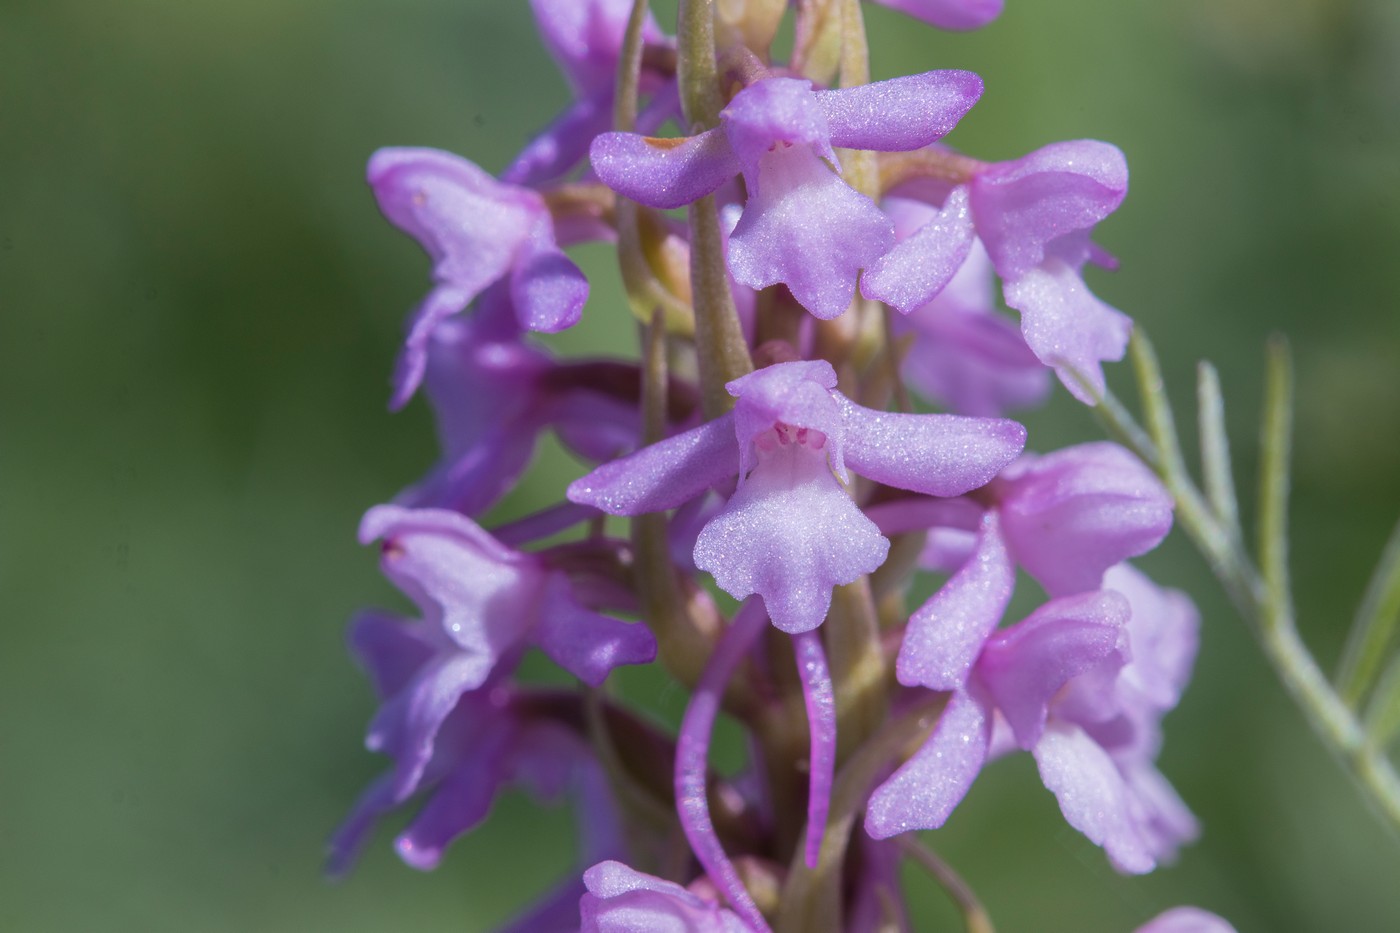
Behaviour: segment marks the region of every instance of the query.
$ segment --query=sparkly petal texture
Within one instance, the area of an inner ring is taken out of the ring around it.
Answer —
[[[1054,597],[1096,589],[1108,567],[1153,549],[1171,529],[1173,500],[1153,473],[1128,451],[1107,441],[1080,445],[1019,463],[1007,472],[1001,495],[1002,528],[1015,559]]]
[[[757,290],[784,282],[798,301],[818,318],[829,319],[843,312],[851,301],[858,272],[893,246],[893,226],[874,203],[842,182],[834,170],[835,159],[828,122],[816,92],[804,81],[788,77],[762,80],[739,93],[721,115],[724,130],[742,168],[750,198],[729,242],[729,267],[736,280]]]
[[[740,91],[720,114],[722,126],[690,138],[663,140],[626,133],[604,133],[592,144],[591,159],[599,178],[619,193],[652,207],[677,208],[711,192],[737,173],[742,173],[749,199],[729,239],[728,266],[735,280],[756,290],[785,283],[799,303],[820,319],[832,319],[849,307],[858,274],[894,246],[892,224],[871,200],[841,182],[834,146],[885,151],[911,150],[927,145],[948,133],[981,94],[981,79],[967,71],[938,71],[834,91],[815,91],[806,80],[782,77],[762,78]]]
[[[1002,11],[1005,0],[874,0],[879,4],[902,12],[942,29],[960,31],[977,29],[994,20]]]
[[[492,283],[509,276],[511,298],[524,327],[555,332],[577,322],[589,289],[582,273],[557,247],[549,212],[539,195],[527,189],[500,183],[467,160],[439,150],[402,148],[378,150],[369,162],[368,179],[385,217],[418,241],[432,259],[434,287],[412,318],[396,370],[391,407],[398,408],[407,402],[421,381],[426,364],[428,341],[439,321],[461,311]]]
[[[836,374],[828,362],[777,363],[727,384],[738,400],[733,413],[600,467],[570,485],[569,500],[616,514],[632,515],[676,507],[730,476],[740,476],[739,489],[699,533],[694,553],[696,566],[713,573],[721,588],[738,598],[761,594],[776,627],[789,632],[807,631],[823,622],[832,589],[880,566],[889,544],[836,480],[849,467],[878,482],[933,495],[956,496],[986,483],[1022,451],[1025,429],[1012,421],[881,412],[859,406],[835,391]]]
[[[1129,617],[1129,604],[1123,596],[1109,590],[1050,601],[1016,625],[997,633],[988,642],[977,664],[977,677],[1007,721],[1020,747],[1030,749],[1039,739],[1053,699],[1068,682],[1102,666],[1113,677],[1128,661],[1128,637],[1123,628]]]
[[[984,518],[974,553],[964,566],[910,618],[897,660],[898,681],[907,686],[922,686],[937,690],[959,689],[965,684],[987,638],[1000,622],[1011,597],[1016,574],[1002,541],[996,513],[988,512]]]
[[[905,315],[930,302],[948,285],[968,257],[974,241],[974,229],[965,186],[960,186],[951,193],[942,209],[931,216],[913,235],[906,238],[876,263],[862,280],[860,289],[866,297],[885,302]]]
[[[931,144],[948,134],[980,98],[983,88],[982,79],[968,71],[944,70],[901,77],[843,89],[819,92],[818,100],[830,126],[830,144],[838,147],[880,151],[911,151]]]
[[[915,754],[875,791],[868,807],[865,824],[868,835],[881,839],[913,830],[937,828],[943,825],[971,786],[986,760],[991,734],[991,710],[966,692],[954,693],[929,738]]]
[[[1100,361],[1121,359],[1131,335],[1131,320],[1090,293],[1076,270],[1061,261],[1052,259],[1003,286],[1007,304],[1021,312],[1023,334],[1027,344],[1044,363],[1054,368],[1068,390],[1081,401],[1090,404],[1106,389]],[[1081,385],[1079,376],[1088,381],[1091,392]]]
[[[606,133],[597,137],[590,149],[590,161],[599,178],[620,194],[642,204],[665,209],[681,207],[713,191],[736,174],[740,168],[721,129],[714,129],[693,137],[677,139],[662,139],[621,132]]]
[[[443,658],[440,694],[450,688],[459,692],[480,686],[500,662],[535,643],[569,671],[597,686],[616,664],[650,662],[655,652],[654,640],[643,625],[631,625],[590,612],[575,603],[565,576],[545,570],[538,559],[506,547],[470,520],[457,513],[444,510],[379,506],[366,513],[359,534],[364,544],[383,537],[381,565],[385,575],[416,602],[426,623],[444,633],[456,650]]]
[[[1121,150],[1093,139],[1052,144],[1014,161],[991,166],[971,181],[971,204],[977,229],[1003,282],[1007,304],[1022,312],[1022,326],[1027,342],[1045,364],[1054,367],[1071,394],[1090,405],[1094,398],[1080,383],[1078,376],[1088,380],[1094,392],[1104,391],[1100,361],[1122,359],[1131,326],[1128,318],[1092,296],[1079,277],[1080,269],[1095,253],[1088,238],[1094,226],[1117,208],[1127,192],[1127,168]]]
[[[1092,841],[1104,848],[1115,866],[1126,872],[1139,873],[1150,871],[1156,863],[1132,816],[1130,796],[1121,774],[1106,751],[1077,726],[1057,722],[1047,729],[1033,750],[1043,783],[1056,797],[1067,821]]]
[[[986,484],[1022,451],[1026,437],[1025,428],[1015,421],[950,415],[903,414],[872,410],[854,403],[837,393],[846,422],[845,463],[855,472],[888,485],[934,496],[956,496]]]
[[[695,548],[695,566],[712,573],[721,589],[740,599],[755,593],[761,595],[776,628],[792,633],[807,631],[821,624],[830,605],[831,590],[881,566],[890,545],[837,482],[821,450],[795,439],[775,442],[774,450],[760,454],[759,462],[723,510],[702,529]]]
[[[587,892],[580,901],[582,920],[581,933],[752,933],[752,928],[731,911],[688,891],[681,885],[639,872],[619,862],[607,861],[594,866],[583,874]]]
[[[1120,205],[1127,192],[1128,176],[1125,159],[1118,148],[1092,139],[1051,144],[1017,160],[994,165],[975,176],[971,186],[971,202],[979,233],[1002,279],[1015,280],[1052,257],[1078,268],[1089,256],[1089,232]]]

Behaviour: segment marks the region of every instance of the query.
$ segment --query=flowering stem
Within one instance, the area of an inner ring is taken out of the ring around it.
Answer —
[[[1178,522],[1198,548],[1258,640],[1263,653],[1318,735],[1344,766],[1392,831],[1400,835],[1400,776],[1373,740],[1369,739],[1353,712],[1330,684],[1297,632],[1284,564],[1286,548],[1276,537],[1286,534],[1283,517],[1288,487],[1286,473],[1288,413],[1280,409],[1291,402],[1286,350],[1277,342],[1271,348],[1266,409],[1264,468],[1262,472],[1261,509],[1273,513],[1261,516],[1261,549],[1267,573],[1261,572],[1245,551],[1240,538],[1195,485],[1179,456],[1162,453],[1173,448],[1169,403],[1162,387],[1150,342],[1139,327],[1133,335],[1138,382],[1152,437],[1109,391],[1095,392],[1081,376],[1078,381],[1095,395],[1095,412],[1108,431],[1158,474],[1175,499]]]
[[[967,882],[945,861],[929,848],[921,843],[913,833],[897,837],[896,842],[904,854],[912,859],[933,877],[958,906],[964,916],[964,922],[967,933],[994,933],[994,928],[986,911]]]
[[[770,933],[771,929],[744,885],[733,863],[725,853],[711,820],[708,798],[708,754],[712,730],[726,685],[750,647],[769,622],[760,599],[750,599],[738,612],[710,658],[688,705],[679,732],[674,776],[675,792],[683,831],[702,866],[736,911],[757,933]]]
[[[826,633],[835,689],[837,720],[837,760],[844,762],[886,719],[889,669],[884,652],[878,617],[868,579],[863,578],[853,583],[835,587]]]
[[[842,919],[840,875],[855,820],[864,807],[874,784],[887,768],[902,761],[926,740],[947,700],[946,693],[927,692],[906,711],[873,736],[844,766],[836,777],[826,829],[816,867],[808,868],[803,852],[799,852],[793,860],[778,915],[778,933],[840,933]]]
[[[678,681],[690,689],[699,681],[705,662],[719,636],[719,622],[707,597],[698,591],[688,600],[670,558],[666,514],[654,513],[632,518],[632,538],[637,594],[647,623],[657,640],[659,660]],[[642,389],[643,443],[654,443],[664,436],[668,380],[666,331],[658,311],[643,332],[643,378]],[[749,695],[742,681],[736,681],[725,698],[730,709],[746,707]]]

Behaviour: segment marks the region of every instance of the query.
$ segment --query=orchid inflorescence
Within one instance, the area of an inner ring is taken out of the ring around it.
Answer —
[[[980,161],[943,143],[984,90],[976,74],[944,69],[872,83],[857,0],[684,0],[672,39],[640,0],[531,0],[539,32],[573,89],[573,102],[497,177],[449,152],[396,147],[373,155],[368,178],[383,214],[432,257],[432,287],[410,319],[393,380],[394,409],[424,388],[437,420],[443,455],[426,477],[363,518],[360,541],[379,544],[381,570],[419,609],[414,619],[372,610],[353,620],[349,642],[382,700],[366,742],[394,763],[362,796],[332,842],[331,871],[347,871],[380,816],[417,802],[395,846],[413,868],[435,868],[452,840],[481,823],[501,789],[519,784],[542,800],[571,794],[580,817],[580,870],[510,927],[521,931],[909,931],[898,872],[905,856],[940,865],[913,833],[943,826],[989,761],[1025,750],[1068,821],[1125,873],[1150,872],[1198,834],[1197,821],[1156,766],[1163,718],[1181,699],[1196,655],[1198,616],[1188,596],[1159,586],[1128,562],[1156,548],[1172,527],[1175,498],[1136,453],[1106,440],[1032,454],[1023,425],[1004,416],[1042,403],[1057,378],[1076,399],[1095,406],[1106,392],[1101,364],[1125,356],[1132,322],[1089,292],[1084,268],[1115,263],[1090,237],[1127,193],[1126,160],[1113,145],[1091,140],[1052,143],[1009,162]],[[584,241],[616,242],[627,298],[642,335],[640,360],[560,359],[533,338],[618,309],[589,305],[589,282],[564,250]],[[547,430],[588,466],[551,507],[490,529],[479,521],[520,479]],[[677,736],[606,689],[615,666],[659,663],[691,696]],[[1001,13],[1001,0],[880,0],[937,28],[976,29]],[[710,733],[721,711],[744,728],[751,759],[741,774],[720,775],[709,764]],[[576,689],[532,686],[515,675],[531,647],[583,683]],[[1181,907],[1139,928],[1154,933],[1227,931],[1227,922]],[[1020,572],[1043,590],[1038,606],[1015,622],[1006,618]],[[955,883],[969,929],[990,930],[985,908]],[[771,46],[784,17],[792,17],[793,54],[774,62]],[[908,606],[911,583],[926,573],[937,586],[922,605]]]

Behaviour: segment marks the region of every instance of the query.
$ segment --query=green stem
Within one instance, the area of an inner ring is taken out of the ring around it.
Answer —
[[[725,384],[751,371],[752,364],[729,286],[715,199],[711,195],[699,199],[690,206],[691,273],[695,319],[695,337],[701,394],[702,410],[707,420],[720,416],[731,408],[734,400],[725,389]]]
[[[716,125],[722,104],[718,83],[714,23],[714,0],[680,0],[677,23],[678,62],[677,71],[683,113],[690,133],[700,132]]]
[[[945,891],[963,914],[966,933],[996,933],[986,910],[965,880],[945,861],[911,834],[897,837],[897,843],[903,853],[921,866]]]

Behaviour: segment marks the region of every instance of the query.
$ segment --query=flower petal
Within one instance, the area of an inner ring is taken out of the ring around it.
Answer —
[[[750,185],[750,198],[729,241],[728,267],[736,280],[756,290],[785,283],[799,303],[819,319],[835,318],[850,305],[859,271],[875,262],[893,246],[893,225],[870,199],[846,185],[810,146],[796,145],[765,152],[758,163],[759,186]]]
[[[849,88],[818,92],[818,100],[830,126],[831,145],[846,148],[881,151],[910,151],[929,145],[949,133],[978,100],[983,90],[982,79],[970,71],[940,70],[875,82]]]
[[[985,763],[990,739],[991,715],[989,710],[967,693],[959,691],[953,694],[928,740],[914,755],[874,792],[867,810],[865,825],[867,833],[875,839],[882,839],[909,831],[941,827],[964,797]]]
[[[1128,661],[1126,623],[1130,612],[1126,599],[1113,591],[1101,591],[1047,602],[1021,622],[997,633],[988,642],[977,663],[976,674],[1010,725],[1021,747],[1029,749],[1040,737],[1052,698],[1072,679],[1100,667],[1115,673]]]
[[[842,406],[846,428],[845,462],[856,473],[884,484],[936,496],[956,496],[985,485],[1023,450],[1026,436],[1025,428],[1014,421],[949,415],[907,414],[873,410],[859,405],[837,392],[836,397]]]
[[[366,513],[359,533],[363,543],[382,537],[381,570],[418,605],[427,623],[439,626],[460,649],[492,666],[527,639],[536,621],[542,571],[533,558],[505,547],[464,515],[440,509],[406,509],[395,506],[378,506]]]
[[[1014,557],[1053,597],[1098,589],[1106,570],[1121,561],[1142,554],[1157,546],[1171,528],[1173,501],[1156,476],[1129,451],[1108,441],[1069,447],[1017,465],[1007,472],[1001,507],[1003,532]]]
[[[999,275],[1005,280],[1018,279],[1053,256],[1077,270],[1090,255],[1087,233],[1120,205],[1127,192],[1128,172],[1122,152],[1112,145],[1091,139],[1051,144],[1012,162],[998,163],[976,176],[971,184],[971,204],[979,236],[985,244]]]
[[[945,30],[970,30],[980,28],[995,19],[1002,11],[1004,0],[874,0],[880,4],[904,13]]]
[[[348,634],[350,649],[369,676],[376,692],[381,697],[389,697],[403,689],[440,648],[440,643],[431,636],[432,629],[420,622],[409,621],[387,613],[372,610],[359,613],[352,622]]]
[[[588,282],[581,270],[555,245],[551,228],[542,227],[522,248],[518,259],[511,272],[511,295],[517,318],[522,326],[533,331],[552,333],[567,329],[578,322],[589,293]]]
[[[1221,917],[1198,908],[1187,906],[1179,906],[1166,911],[1154,918],[1146,924],[1137,928],[1133,933],[1236,933],[1235,928]]]
[[[1155,868],[1155,861],[1131,814],[1127,789],[1117,768],[1106,752],[1079,727],[1061,723],[1052,723],[1032,749],[1044,785],[1054,794],[1067,821],[1092,841],[1103,847],[1115,866],[1124,872],[1143,873]]]
[[[593,506],[611,514],[638,515],[674,508],[702,493],[711,486],[738,473],[739,449],[735,436],[733,415],[726,415],[637,451],[629,456],[604,464],[569,485],[567,492],[568,501]]]
[[[776,628],[791,633],[812,630],[825,619],[834,586],[849,583],[881,566],[890,544],[864,515],[833,476],[823,453],[794,445],[777,449],[760,461],[722,511],[705,526],[697,541],[694,554],[696,566],[713,574],[719,587],[739,600],[759,593]]]
[[[1007,305],[1021,312],[1022,332],[1029,347],[1045,365],[1053,367],[1070,393],[1085,404],[1095,404],[1095,395],[1105,392],[1105,381],[1100,364],[1104,361],[1116,361],[1123,358],[1132,329],[1132,320],[1094,296],[1073,268],[1058,260],[1048,260],[1044,266],[1030,270],[1016,279],[1003,282],[1003,292]],[[1088,381],[1091,389],[1085,390],[1080,378]]]
[[[952,280],[967,258],[974,242],[974,231],[965,185],[953,190],[942,210],[914,234],[898,244],[875,263],[861,279],[861,292],[868,298],[885,302],[906,315],[934,299]]]
[[[995,512],[988,512],[983,519],[975,551],[967,563],[910,618],[897,659],[897,679],[906,686],[922,686],[937,690],[953,690],[963,688],[987,638],[1000,622],[1014,590],[1015,572],[1001,538]]]
[[[601,180],[619,194],[645,205],[666,209],[682,207],[710,193],[739,172],[739,165],[721,128],[716,128],[692,137],[663,139],[622,132],[604,133],[596,138],[589,149],[592,168]]]
[[[599,686],[616,665],[649,663],[655,658],[656,644],[651,632],[642,624],[630,624],[589,611],[578,604],[570,593],[567,578],[555,573],[548,580],[535,641],[550,658],[591,686]]]

